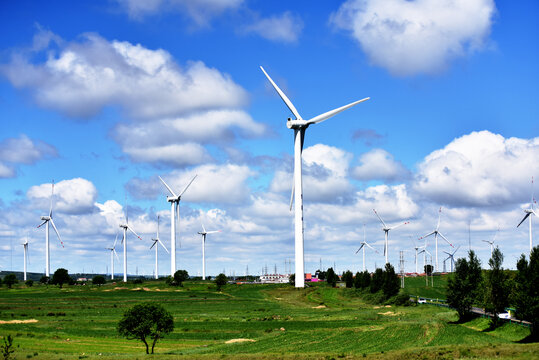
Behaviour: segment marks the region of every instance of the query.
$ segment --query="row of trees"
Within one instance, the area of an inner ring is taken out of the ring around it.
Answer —
[[[491,314],[491,328],[499,326],[499,314],[504,312],[510,304],[515,307],[517,318],[531,322],[531,336],[534,340],[539,338],[539,247],[533,248],[528,261],[523,254],[517,263],[517,272],[513,276],[502,268],[503,255],[497,246],[492,253],[492,257],[489,260],[489,270],[482,271],[480,261],[471,249],[468,254],[468,259],[462,258],[457,260],[453,276],[449,278],[447,290],[447,301],[450,306],[456,309],[460,321],[469,320],[473,315],[472,309],[474,305],[482,306],[486,312]]]

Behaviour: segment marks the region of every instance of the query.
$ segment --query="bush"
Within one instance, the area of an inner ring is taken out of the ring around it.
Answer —
[[[406,292],[400,292],[394,299],[394,304],[398,306],[409,306],[410,304],[410,295]]]
[[[293,286],[295,286],[295,274],[291,274],[289,277],[289,284]]]
[[[11,289],[13,285],[18,283],[18,281],[15,275],[13,274],[9,274],[5,276],[3,281],[7,286],[10,290]]]
[[[327,283],[330,286],[335,287],[338,280],[338,276],[335,273],[333,269],[334,268],[329,268],[326,273]]]
[[[137,278],[133,280],[133,284],[142,284],[143,282],[143,278]]]
[[[45,276],[42,276],[39,281],[42,284],[48,285],[49,283],[49,279],[50,281],[49,277]]]
[[[28,287],[32,287],[34,282],[34,281],[30,279],[25,281],[25,285]]]

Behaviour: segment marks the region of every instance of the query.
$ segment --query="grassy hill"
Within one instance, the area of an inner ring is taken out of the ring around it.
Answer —
[[[495,331],[487,332],[486,320],[480,318],[465,324],[455,324],[456,314],[448,309],[428,306],[396,307],[382,307],[366,304],[349,289],[328,288],[324,285],[303,289],[295,289],[287,285],[228,285],[220,294],[211,283],[189,282],[182,288],[169,288],[162,282],[147,282],[140,285],[108,284],[102,287],[76,286],[61,289],[51,286],[35,286],[31,288],[0,289],[0,335],[12,334],[15,338],[17,359],[121,359],[146,358],[143,344],[136,340],[127,340],[118,336],[116,326],[124,311],[132,305],[142,301],[152,301],[162,305],[174,315],[175,331],[157,344],[154,359],[199,358],[236,358],[253,359],[297,358],[312,359],[351,358],[427,359],[465,357],[532,359],[539,351],[539,344],[522,344],[518,342],[529,334],[529,330],[513,324],[507,324]],[[420,285],[409,281],[410,289],[420,289]],[[19,323],[4,323],[14,320]]]

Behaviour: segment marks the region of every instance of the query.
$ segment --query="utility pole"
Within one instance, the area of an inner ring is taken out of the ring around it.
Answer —
[[[400,264],[401,282],[401,288],[404,288],[404,251],[401,250],[400,253]]]

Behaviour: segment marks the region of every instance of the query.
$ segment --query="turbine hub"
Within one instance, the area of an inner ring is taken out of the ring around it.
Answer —
[[[41,216],[41,220],[45,221],[49,221],[51,218],[50,216]]]

